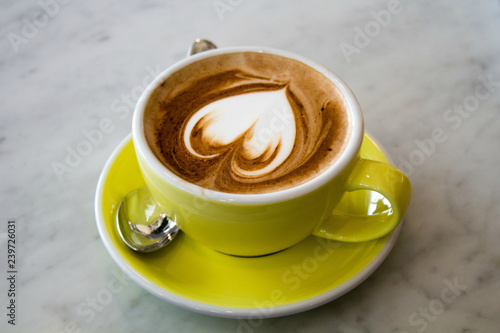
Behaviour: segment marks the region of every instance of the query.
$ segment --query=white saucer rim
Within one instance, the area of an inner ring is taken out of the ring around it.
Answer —
[[[336,287],[328,291],[305,300],[269,308],[248,308],[226,307],[195,301],[175,294],[160,287],[143,277],[131,266],[127,262],[113,245],[110,237],[105,228],[102,208],[103,188],[111,167],[123,149],[132,139],[132,135],[128,134],[114,150],[108,159],[101,173],[96,190],[95,205],[95,212],[97,228],[104,246],[115,262],[125,273],[129,278],[152,294],[168,302],[185,309],[207,315],[229,318],[244,319],[268,318],[285,316],[313,309],[339,298],[356,287],[369,277],[382,263],[391,251],[399,235],[403,222],[392,232],[389,238],[380,251],[364,268],[353,277]],[[384,154],[391,164],[393,162],[371,134],[367,135]]]

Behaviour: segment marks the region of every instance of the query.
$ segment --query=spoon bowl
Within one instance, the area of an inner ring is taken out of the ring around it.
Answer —
[[[139,252],[151,252],[160,249],[170,242],[177,234],[179,229],[175,222],[169,219],[167,215],[163,213],[152,197],[147,187],[142,187],[127,194],[120,203],[117,211],[116,220],[117,228],[120,236],[127,246],[133,250]]]

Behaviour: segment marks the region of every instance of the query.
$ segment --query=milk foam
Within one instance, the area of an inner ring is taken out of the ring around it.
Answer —
[[[184,143],[188,151],[196,157],[210,159],[219,154],[205,155],[201,154],[194,149],[191,144],[191,138],[196,130],[202,130],[202,142],[211,147],[223,147],[231,144],[243,136],[243,149],[239,152],[244,159],[250,160],[258,158],[268,162],[263,168],[256,170],[246,170],[233,163],[232,167],[233,171],[243,177],[256,177],[264,175],[272,171],[281,165],[291,153],[294,146],[296,131],[294,113],[286,95],[286,88],[274,91],[254,92],[228,97],[211,103],[198,110],[188,121],[183,134]]]
[[[259,52],[237,52],[208,57],[190,64],[171,74],[150,96],[144,115],[144,129],[147,140],[155,155],[171,172],[191,183],[210,190],[232,193],[265,193],[279,191],[305,183],[329,168],[344,151],[350,135],[350,125],[348,108],[340,91],[331,81],[321,73],[296,60]]]

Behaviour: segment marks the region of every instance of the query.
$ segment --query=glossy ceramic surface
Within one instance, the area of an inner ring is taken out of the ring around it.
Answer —
[[[359,153],[364,133],[363,117],[360,106],[350,88],[333,72],[312,60],[290,52],[261,46],[247,46],[216,49],[203,52],[179,61],[161,73],[146,89],[139,100],[135,109],[132,125],[132,135],[139,165],[147,186],[155,200],[169,217],[190,237],[213,250],[239,256],[254,256],[270,254],[291,247],[311,235],[338,240],[356,242],[377,239],[392,231],[402,219],[410,202],[411,194],[410,182],[403,172],[389,165],[360,158]],[[144,130],[144,112],[151,93],[167,78],[180,69],[202,59],[219,55],[241,52],[262,52],[297,60],[322,74],[339,89],[347,105],[350,128],[350,134],[345,149],[327,169],[305,183],[280,191],[258,194],[234,194],[209,190],[183,180],[168,169],[154,156],[146,140]],[[346,191],[375,190],[388,199],[393,209],[375,219],[369,219],[364,215],[354,218],[351,212],[332,212]]]
[[[122,197],[132,190],[145,185],[139,169],[130,136],[114,152],[102,173],[96,195],[96,215],[98,228],[103,242],[115,261],[131,279],[155,295],[184,308],[211,315],[239,318],[282,316],[311,309],[339,297],[359,284],[375,270],[387,256],[399,233],[399,228],[385,237],[372,241],[353,243],[333,241],[311,236],[292,247],[272,255],[253,258],[244,258],[226,255],[208,248],[181,233],[171,245],[154,253],[144,254],[133,252],[120,239],[114,224],[117,207]],[[368,214],[375,218],[379,215],[387,214],[390,209],[386,200],[377,193],[366,191],[345,194],[339,206],[353,213]],[[369,137],[365,136],[361,152],[362,157],[387,162],[386,157]]]

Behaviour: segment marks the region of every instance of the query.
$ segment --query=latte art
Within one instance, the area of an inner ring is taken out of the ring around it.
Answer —
[[[189,119],[184,130],[184,144],[189,152],[194,156],[207,159],[214,158],[222,154],[229,149],[233,149],[233,158],[230,165],[232,172],[240,177],[256,178],[272,172],[284,162],[292,152],[296,136],[294,114],[286,96],[286,87],[279,90],[267,92],[254,92],[230,97],[210,103],[199,110]],[[238,161],[263,161],[250,169],[238,163]]]
[[[349,118],[345,103],[337,87],[320,73],[298,61],[270,54],[246,52],[208,57],[185,67],[173,74],[153,92],[147,104],[144,119],[144,129],[148,143],[159,160],[174,173],[187,181],[211,190],[234,193],[262,193],[278,191],[301,184],[313,178],[331,166],[344,150],[350,135]]]

